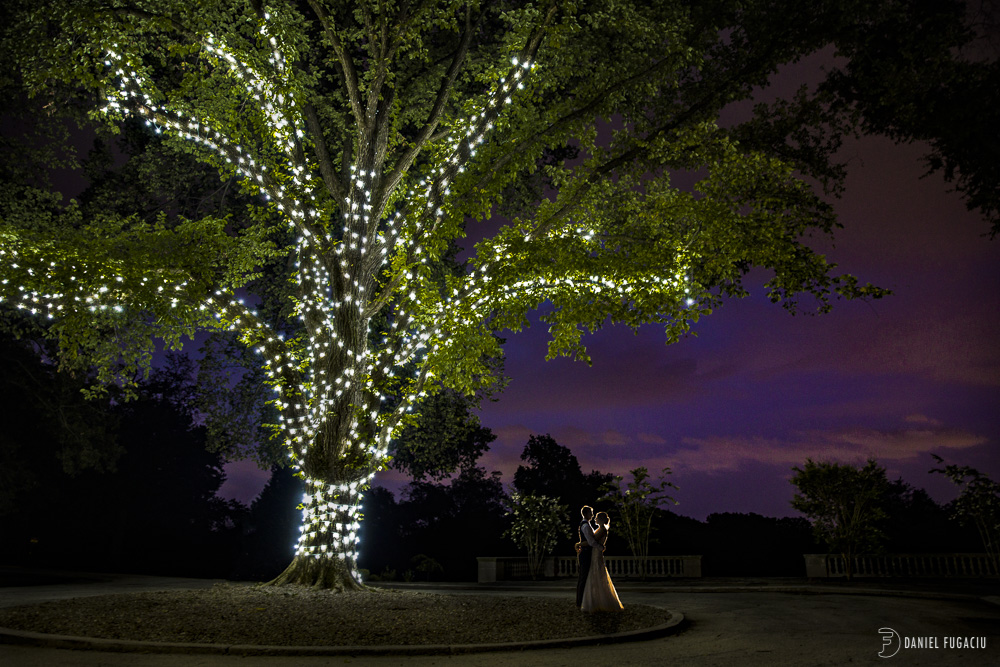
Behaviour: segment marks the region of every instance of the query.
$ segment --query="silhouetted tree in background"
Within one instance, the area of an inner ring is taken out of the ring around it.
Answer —
[[[959,496],[951,504],[951,515],[964,525],[974,526],[980,538],[983,547],[992,560],[995,572],[1000,571],[1000,484],[975,468],[950,464],[940,468],[934,468],[929,472],[943,474],[961,489]],[[940,466],[945,461],[939,456],[931,455]]]
[[[0,402],[4,407],[4,421],[0,433],[0,517],[30,505],[44,505],[52,494],[55,480],[74,477],[88,471],[101,472],[111,470],[123,451],[116,436],[118,417],[108,402],[87,402],[80,391],[86,379],[66,373],[57,373],[54,365],[43,360],[53,353],[53,345],[46,339],[44,329],[35,321],[26,319],[0,305]],[[0,534],[0,544],[11,547],[13,537]]]
[[[138,399],[127,403],[86,404],[89,409],[109,411],[113,415],[111,432],[122,454],[101,468],[92,468],[73,475],[53,464],[52,444],[37,439],[41,456],[36,462],[37,484],[18,496],[6,516],[1,519],[4,542],[3,554],[17,561],[66,568],[210,576],[228,575],[239,543],[239,525],[246,509],[238,503],[221,499],[216,494],[224,479],[220,456],[205,450],[204,429],[195,425],[187,400],[192,390],[192,364],[184,357],[169,357],[165,366],[139,385]],[[45,434],[44,412],[23,412],[16,421],[28,425],[40,424],[39,432]],[[13,374],[4,374],[3,385],[10,388]]]
[[[882,523],[886,517],[885,509],[888,493],[888,483],[884,469],[872,458],[862,467],[832,462],[817,462],[807,459],[803,468],[793,467],[795,474],[790,481],[798,489],[792,501],[792,507],[810,518],[817,538],[825,542],[830,550],[844,556],[847,579],[852,579],[853,556],[879,549],[883,543]]]
[[[421,421],[403,428],[391,448],[394,453],[393,467],[408,474],[413,479],[398,501],[388,489],[375,486],[365,493],[362,508],[365,517],[360,534],[362,548],[359,566],[380,578],[413,578],[476,579],[476,556],[506,553],[512,550],[501,538],[510,523],[505,516],[506,495],[498,472],[489,472],[476,464],[495,437],[491,430],[482,426],[472,411],[477,400],[446,389],[425,399]]]
[[[194,426],[190,400],[193,365],[186,357],[170,357],[166,369],[155,372],[138,400],[121,405],[122,418],[119,436],[126,451],[118,464],[116,474],[101,486],[105,517],[113,517],[111,521],[89,522],[88,530],[109,530],[110,558],[116,569],[130,569],[130,563],[139,562],[149,571],[220,576],[228,573],[239,538],[237,526],[245,509],[237,503],[219,498],[216,494],[225,479],[220,455],[206,451],[204,427]]]
[[[491,430],[480,425],[478,418],[472,411],[476,400],[451,390],[445,389],[424,399],[420,405],[421,414],[419,422],[406,424],[392,444],[390,450],[393,456],[389,466],[405,473],[415,481],[422,481],[426,478],[441,481],[460,469],[471,468],[496,438]]]
[[[567,447],[558,444],[550,434],[540,435],[531,435],[519,458],[526,463],[519,466],[514,474],[513,486],[516,491],[523,494],[544,495],[557,499],[559,503],[565,505],[575,521],[581,507],[585,505],[595,506],[595,512],[606,507],[596,507],[600,498],[604,495],[603,486],[612,481],[612,476],[595,470],[585,475],[582,471],[578,460]],[[555,551],[567,555],[575,553],[572,545],[576,542],[575,532],[574,535],[561,540]],[[608,544],[614,545],[613,532]]]
[[[617,532],[621,533],[628,543],[631,554],[639,559],[638,566],[641,578],[645,579],[646,559],[649,555],[650,542],[653,529],[653,517],[663,504],[671,503],[675,505],[679,503],[666,490],[678,488],[665,477],[671,473],[670,468],[664,468],[659,478],[655,481],[651,480],[647,468],[641,466],[630,471],[633,480],[623,484],[624,480],[623,476],[613,476],[613,481],[603,486],[604,495],[600,500],[612,503],[615,509],[614,516],[620,520]]]
[[[976,541],[975,535],[952,517],[948,505],[942,505],[933,500],[924,489],[914,487],[901,479],[889,483],[885,507],[886,517],[883,526],[886,552],[894,553],[973,552],[982,548]]]
[[[242,527],[243,538],[239,557],[236,564],[234,574],[237,578],[264,581],[272,579],[281,573],[294,556],[294,546],[299,534],[300,511],[296,509],[295,500],[303,496],[304,486],[290,468],[277,466],[272,469],[270,479],[252,503],[247,517]]]
[[[708,543],[706,527],[705,523],[693,518],[677,514],[668,509],[658,508],[653,517],[650,541],[651,545],[651,555],[705,555]]]
[[[361,566],[378,577],[411,579],[417,576],[417,567],[423,562],[425,576],[433,573],[428,558],[442,567],[437,577],[452,580],[475,580],[477,568],[476,557],[487,555],[513,555],[515,548],[502,537],[510,524],[505,512],[506,495],[498,472],[488,473],[481,466],[463,469],[447,483],[411,482],[398,502],[390,491],[377,486],[367,492],[362,506],[366,520],[360,537],[367,548],[362,554]]]
[[[150,379],[140,383],[137,401],[125,403],[107,399],[84,401],[79,391],[84,379],[56,371],[45,355],[47,342],[33,324],[6,313],[0,337],[0,397],[15,416],[0,433],[0,476],[0,560],[71,569],[110,570],[267,580],[281,572],[291,559],[299,524],[296,502],[302,495],[302,484],[288,468],[275,468],[267,485],[249,508],[216,497],[223,479],[221,455],[206,450],[205,430],[198,426],[194,365],[183,357],[166,357]],[[455,409],[455,421],[442,427],[475,435],[459,443],[457,454],[441,446],[420,464],[424,477],[411,483],[398,501],[387,489],[376,487],[365,493],[362,566],[378,578],[475,580],[477,556],[520,555],[520,550],[503,536],[511,524],[505,509],[508,499],[498,474],[475,465],[494,435]],[[701,554],[706,576],[803,576],[802,554],[819,550],[806,518],[768,518],[757,514],[716,513],[701,522],[657,507],[651,517],[650,555]],[[955,517],[961,498],[941,506],[923,490],[899,480],[882,485],[878,502],[885,515],[877,524],[889,552],[977,551],[982,547],[972,522],[963,527]],[[530,437],[515,482],[537,489],[552,489],[579,504],[596,504],[598,483],[613,477],[596,471],[583,475],[576,456],[549,436]],[[626,542],[617,534],[608,545],[610,555],[628,554]],[[450,474],[433,465],[435,460],[460,467]],[[569,543],[556,546],[555,555],[572,556]],[[953,473],[972,479],[965,468],[951,466]]]
[[[375,487],[367,492],[363,506],[366,518],[361,535],[365,548],[362,564],[375,578],[412,579],[475,580],[475,557],[524,555],[509,540],[500,538],[511,523],[504,515],[506,495],[498,477],[477,466],[450,477],[432,476],[448,482],[413,482],[398,501],[386,488]],[[826,550],[826,544],[818,540],[809,521],[801,517],[774,518],[753,513],[713,512],[703,522],[659,507],[651,515],[650,555],[702,555],[705,576],[805,576],[803,554]],[[886,485],[881,501],[885,513],[878,525],[887,553],[972,552],[983,548],[972,525],[962,526],[953,515],[955,503],[938,504],[926,492],[899,479]],[[258,563],[253,554],[267,543],[292,544],[298,517],[287,508],[302,488],[287,469],[279,469],[252,507],[245,531],[243,558]],[[576,457],[544,435],[542,451],[553,456],[541,456],[532,463],[542,464],[561,461],[568,469],[547,468],[548,476],[535,475],[535,481],[573,476]],[[291,558],[290,545],[270,560],[267,567],[251,573],[242,570],[244,578],[263,579],[278,573]],[[627,555],[628,544],[620,534],[610,541],[610,555]],[[572,552],[559,545],[554,555],[572,556]],[[279,531],[285,531],[286,539],[273,538]]]
[[[392,580],[408,568],[410,559],[415,554],[402,539],[404,529],[402,511],[392,492],[382,486],[374,486],[366,492],[362,506],[366,518],[359,533],[362,546],[360,566],[376,578]]]
[[[726,512],[709,514],[704,524],[703,572],[708,576],[802,576],[804,572],[803,554],[813,552],[816,547],[809,521],[803,518],[776,518],[763,516],[755,513],[734,513]]]

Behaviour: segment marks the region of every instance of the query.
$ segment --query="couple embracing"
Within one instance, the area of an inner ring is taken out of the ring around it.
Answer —
[[[576,599],[577,607],[585,612],[608,611],[619,611],[623,609],[605,565],[604,552],[610,521],[607,513],[601,512],[595,516],[593,509],[585,505],[581,510],[582,521],[579,527],[579,541],[576,545],[579,563],[579,574]]]

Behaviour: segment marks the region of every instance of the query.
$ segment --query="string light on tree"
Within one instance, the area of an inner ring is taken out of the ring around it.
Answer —
[[[276,414],[274,428],[306,488],[294,561],[275,582],[357,589],[361,494],[387,462],[393,439],[426,395],[444,385],[470,394],[490,386],[500,346],[493,333],[523,328],[529,313],[541,310],[553,336],[549,352],[588,360],[581,335],[608,324],[660,323],[672,343],[717,301],[719,284],[736,293],[748,263],[776,268],[776,300],[803,290],[823,297],[833,289],[817,256],[802,252],[802,230],[826,223],[821,206],[782,159],[746,149],[701,113],[686,114],[676,91],[700,52],[678,33],[636,33],[657,60],[604,59],[599,71],[569,48],[586,29],[576,5],[527,3],[498,13],[495,6],[414,4],[411,15],[377,2],[332,9],[319,0],[299,4],[217,3],[211,7],[164,0],[162,14],[115,6],[63,27],[79,36],[59,41],[75,74],[104,96],[99,115],[113,127],[135,117],[162,141],[213,166],[257,202],[244,230],[226,218],[72,221],[73,233],[54,239],[29,229],[0,226],[0,299],[52,322],[70,349],[87,323],[149,322],[154,335],[180,336],[203,329],[231,331],[259,360]],[[467,221],[490,216],[509,188],[526,182],[544,172],[540,195],[529,210],[478,243],[461,271],[448,264]],[[286,337],[240,296],[266,260],[285,256],[295,330]],[[672,168],[705,173],[696,193],[680,191],[669,183]],[[596,119],[626,114],[611,140],[599,144]],[[548,160],[547,148],[581,150],[577,164]],[[103,353],[111,359],[121,342],[109,336]],[[674,16],[654,24],[673,27]]]

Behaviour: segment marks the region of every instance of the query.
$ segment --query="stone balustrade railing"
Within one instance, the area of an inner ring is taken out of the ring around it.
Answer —
[[[852,557],[852,577],[939,577],[943,578],[960,577],[1000,577],[996,561],[987,554],[907,554],[861,555]],[[808,578],[839,578],[847,576],[846,559],[840,554],[805,554],[806,574]]]
[[[643,577],[653,578],[676,577],[702,577],[701,555],[688,556],[654,556],[646,558],[640,564],[640,559],[630,556],[605,556],[605,562],[611,577],[617,580]],[[531,578],[527,557],[478,557],[478,582],[483,583]],[[567,557],[551,557],[544,560],[540,576],[546,578],[560,577],[565,578],[575,578],[578,574],[578,559],[574,556]]]

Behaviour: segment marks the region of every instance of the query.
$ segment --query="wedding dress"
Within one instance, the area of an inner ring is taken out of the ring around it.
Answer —
[[[600,549],[594,549],[591,561],[590,569],[585,587],[581,609],[586,612],[607,611],[621,611],[623,608],[607,570],[603,553]],[[607,540],[607,532],[603,527],[594,532],[594,537],[602,546]]]

